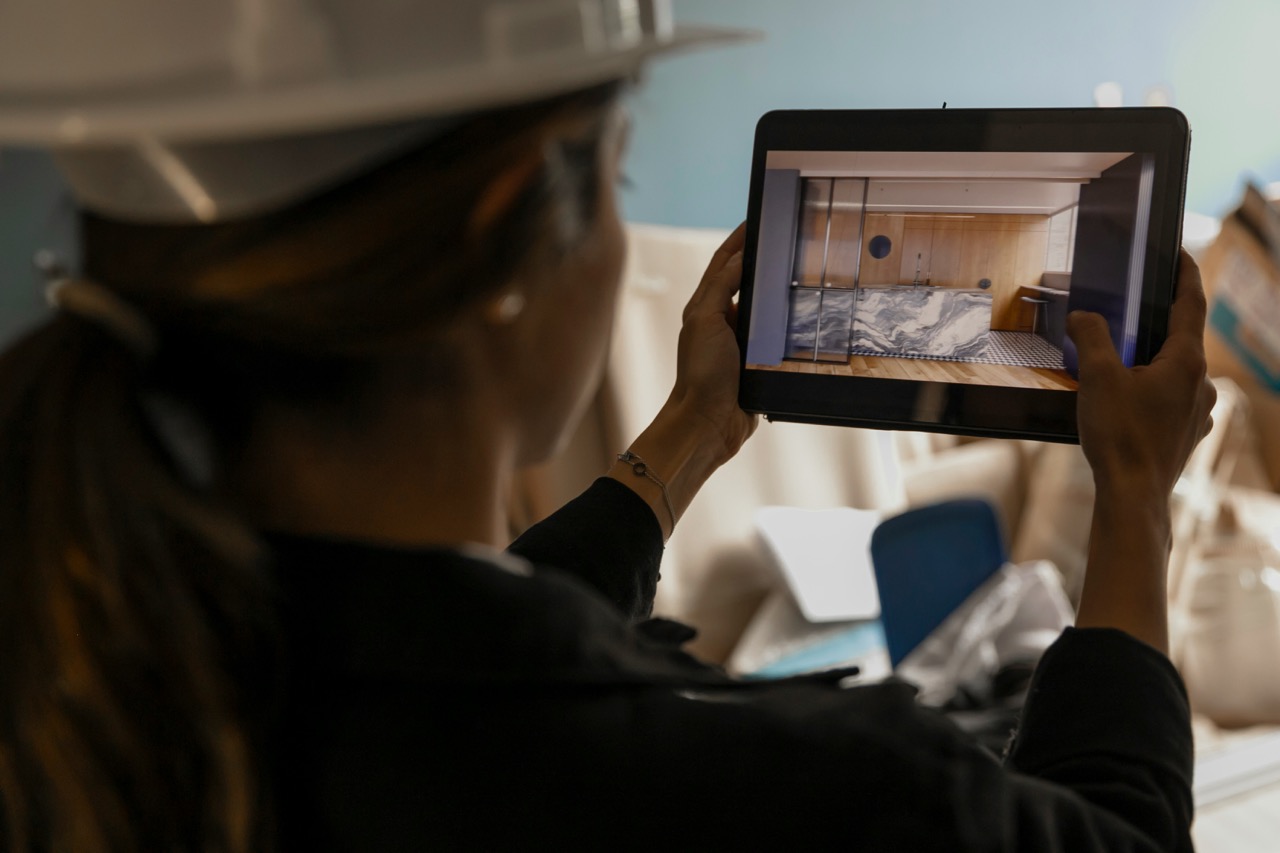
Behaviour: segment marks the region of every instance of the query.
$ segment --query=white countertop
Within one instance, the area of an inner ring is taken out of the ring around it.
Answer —
[[[966,293],[989,294],[991,291],[978,288],[951,287],[943,285],[924,285],[870,284],[860,286],[860,290],[891,290],[909,293],[916,292]]]

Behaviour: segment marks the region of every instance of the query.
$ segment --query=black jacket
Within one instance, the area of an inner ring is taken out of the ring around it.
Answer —
[[[1067,630],[1039,665],[1016,738],[1003,765],[939,715],[916,706],[911,689],[898,683],[842,689],[827,677],[743,684],[681,652],[679,627],[638,621],[650,614],[662,547],[660,530],[648,506],[626,488],[606,478],[513,544],[509,555],[442,550],[410,550],[273,534],[286,642],[282,694],[270,740],[282,850],[574,850],[839,849],[873,851],[1190,851],[1192,745],[1186,694],[1167,658],[1117,630]]]

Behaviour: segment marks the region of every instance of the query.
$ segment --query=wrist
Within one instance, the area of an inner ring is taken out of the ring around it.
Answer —
[[[1172,519],[1168,501],[1133,491],[1098,493],[1093,510],[1090,538],[1090,575],[1095,562],[1108,563],[1110,573],[1117,577],[1145,577],[1147,583],[1164,585],[1172,538]]]
[[[1076,622],[1078,627],[1109,627],[1121,629],[1167,654],[1168,644],[1167,611],[1167,574],[1171,535],[1171,524],[1167,501],[1144,491],[1109,489],[1100,491],[1095,504],[1089,543],[1089,557]]]
[[[708,477],[717,469],[723,460],[719,448],[722,444],[710,428],[681,410],[667,405],[655,419],[620,455],[628,458],[615,460],[608,475],[632,489],[649,504],[663,529],[664,538],[670,535],[677,521]],[[643,460],[643,470],[637,473],[636,460]]]
[[[1109,506],[1113,511],[1128,512],[1144,511],[1167,515],[1171,505],[1172,487],[1161,482],[1160,478],[1131,471],[1095,473],[1094,479],[1096,502]]]
[[[690,442],[696,446],[698,455],[713,470],[734,457],[750,435],[749,427],[745,432],[720,418],[713,417],[707,406],[683,394],[677,384],[654,419],[653,426],[685,435]]]
[[[664,479],[669,488],[677,492],[690,498],[705,481],[728,457],[723,450],[723,438],[705,420],[683,407],[666,405],[628,448],[648,461],[656,474]]]
[[[649,467],[649,463],[637,453],[630,449],[616,455],[617,463],[630,467],[632,475],[646,479],[658,489],[662,500],[662,504],[666,511],[666,519],[669,524],[660,524],[664,529],[664,540],[674,528],[678,516],[672,500],[669,489],[665,481],[654,473]],[[633,485],[638,485],[636,481],[632,481]]]

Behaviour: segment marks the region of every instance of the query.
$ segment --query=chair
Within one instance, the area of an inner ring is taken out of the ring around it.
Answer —
[[[958,499],[910,510],[881,523],[872,534],[870,548],[880,603],[881,619],[890,660],[894,668],[944,619],[1008,560],[1003,535],[994,508],[983,499]]]
[[[1036,334],[1038,327],[1038,322],[1042,308],[1045,312],[1047,318],[1047,306],[1050,300],[1027,296],[1023,296],[1019,299],[1025,306],[1029,304],[1032,308],[1031,328],[1030,330],[1032,334]]]

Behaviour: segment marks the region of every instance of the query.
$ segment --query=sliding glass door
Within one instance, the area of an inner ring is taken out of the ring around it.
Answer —
[[[787,353],[788,358],[814,361],[847,362],[849,354],[849,339],[856,305],[867,183],[863,178],[803,177],[794,257]]]

